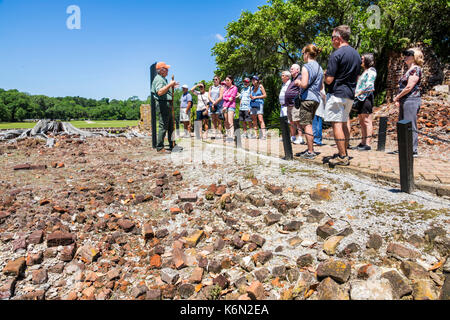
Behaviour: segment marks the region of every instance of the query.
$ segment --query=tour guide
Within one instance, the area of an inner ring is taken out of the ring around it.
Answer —
[[[156,147],[157,151],[162,153],[167,152],[164,148],[164,139],[166,134],[169,130],[170,123],[173,122],[171,109],[170,108],[170,102],[173,100],[171,88],[178,88],[179,84],[174,81],[168,82],[167,77],[170,66],[163,62],[159,62],[156,66],[157,74],[152,83],[152,87],[151,92],[155,100],[155,106],[160,115],[159,120],[159,131],[157,139],[157,143]],[[171,141],[171,137],[168,137],[169,141]]]

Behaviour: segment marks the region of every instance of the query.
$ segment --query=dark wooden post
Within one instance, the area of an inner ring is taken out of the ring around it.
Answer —
[[[414,170],[413,147],[412,122],[405,120],[403,120],[397,123],[398,141],[399,155],[400,173],[401,191],[407,193],[411,193],[414,189]]]
[[[285,155],[284,160],[293,160],[293,153],[291,141],[290,137],[290,133],[288,119],[287,117],[281,117],[280,120],[281,130],[283,143]]]
[[[239,119],[233,119],[234,123],[234,127],[235,133],[234,132],[235,140],[235,144],[236,148],[242,148],[241,131],[240,127],[240,123]]]
[[[156,116],[155,99],[151,91],[153,81],[156,76],[156,64],[158,63],[154,63],[150,68],[150,86],[151,106],[151,121],[152,141],[152,145],[153,149],[156,149],[157,141],[157,131]]]
[[[378,144],[377,151],[385,151],[386,139],[387,134],[387,130],[388,118],[386,117],[381,117],[380,120],[379,125]]]

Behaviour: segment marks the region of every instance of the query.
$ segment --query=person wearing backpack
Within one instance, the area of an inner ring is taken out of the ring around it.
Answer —
[[[321,100],[321,91],[323,87],[323,71],[321,67],[315,60],[320,53],[322,51],[313,44],[311,44],[303,48],[302,52],[305,63],[302,69],[301,78],[295,81],[298,86],[303,89],[300,98],[300,126],[305,133],[308,149],[302,153],[299,154],[300,157],[307,159],[314,159],[317,155],[314,151],[314,136],[312,126],[316,112]]]

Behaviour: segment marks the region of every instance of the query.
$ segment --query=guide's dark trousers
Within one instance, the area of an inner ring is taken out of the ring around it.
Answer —
[[[158,130],[157,143],[156,147],[157,151],[164,149],[164,139],[167,132],[168,136],[169,143],[172,147],[171,138],[172,130],[170,130],[173,122],[172,115],[170,107],[170,101],[160,101],[156,100],[156,109],[159,114],[159,121]]]

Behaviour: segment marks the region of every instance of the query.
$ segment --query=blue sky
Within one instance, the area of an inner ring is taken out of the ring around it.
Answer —
[[[256,11],[258,6],[266,4],[266,0],[188,1],[173,0],[169,1],[135,0],[0,0],[0,89],[15,89],[33,94],[44,94],[50,96],[79,96],[98,99],[105,97],[125,100],[133,95],[145,100],[149,94],[149,66],[156,61],[164,61],[172,66],[169,76],[174,73],[178,82],[190,85],[202,79],[211,79],[216,68],[214,59],[211,55],[211,49],[226,32],[225,28],[228,23],[238,18],[243,10]],[[65,24],[70,15],[65,12],[70,5],[77,5],[81,11],[81,30],[69,30]]]

